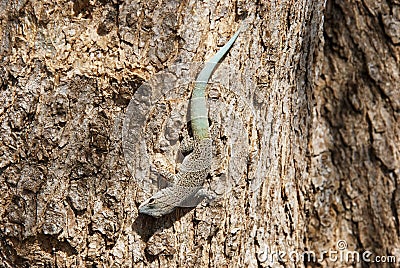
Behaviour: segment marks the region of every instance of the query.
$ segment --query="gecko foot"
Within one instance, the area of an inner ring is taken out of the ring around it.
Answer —
[[[194,147],[194,143],[193,138],[190,137],[187,131],[188,130],[184,130],[182,134],[183,138],[183,139],[180,144],[179,150],[185,155],[189,154],[193,149]]]
[[[202,188],[196,193],[196,197],[203,200],[207,203],[211,203],[213,201],[217,198],[217,196],[213,191]]]

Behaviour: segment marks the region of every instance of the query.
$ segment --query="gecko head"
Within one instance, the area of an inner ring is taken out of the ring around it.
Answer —
[[[161,190],[156,193],[151,197],[143,202],[139,207],[139,213],[149,215],[153,217],[158,218],[173,211],[176,206],[169,200],[169,196],[167,191]]]

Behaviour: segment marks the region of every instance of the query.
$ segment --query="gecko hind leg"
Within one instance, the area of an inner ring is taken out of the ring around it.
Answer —
[[[220,126],[217,121],[213,120],[211,120],[210,129],[210,134],[212,139],[214,139],[219,138],[220,134]]]
[[[193,151],[194,145],[194,141],[192,137],[190,137],[187,131],[188,130],[184,130],[182,134],[183,138],[183,139],[180,144],[179,149],[184,155],[186,155]]]

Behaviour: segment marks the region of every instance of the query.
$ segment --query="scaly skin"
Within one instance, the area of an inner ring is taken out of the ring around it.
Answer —
[[[172,177],[174,181],[172,185],[161,190],[145,201],[139,207],[139,213],[150,215],[157,218],[170,213],[177,207],[179,207],[185,202],[191,198],[196,198],[211,169],[212,159],[212,141],[210,138],[207,107],[206,105],[205,90],[209,79],[217,64],[230,49],[242,29],[239,29],[229,41],[207,62],[202,70],[197,77],[190,101],[190,105],[191,125],[194,138],[192,145],[192,152],[185,157],[177,174],[169,174],[168,177]]]

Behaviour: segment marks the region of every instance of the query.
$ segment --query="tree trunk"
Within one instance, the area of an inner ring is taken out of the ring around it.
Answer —
[[[80,0],[68,2],[11,1],[1,0],[1,59],[0,206],[0,267],[143,267],[261,267],[274,266],[339,265],[329,260],[305,260],[301,255],[308,250],[319,252],[337,247],[338,240],[345,240],[348,250],[371,251],[375,255],[399,255],[398,181],[399,177],[399,71],[399,6],[394,3],[367,1],[360,3],[347,3],[337,0],[324,2],[299,0],[246,2],[212,1],[205,3],[198,1],[129,2]],[[172,163],[176,161],[180,135],[185,126],[187,102],[191,90],[170,92],[151,105],[134,107],[128,102],[152,94],[140,85],[175,65],[198,68],[218,50],[241,25],[243,20],[247,25],[215,74],[208,90],[210,117],[217,127],[213,137],[215,148],[212,179],[221,196],[209,204],[203,202],[195,208],[180,208],[162,218],[156,219],[138,214],[138,205],[154,190],[140,179],[158,178],[152,162],[160,156]],[[133,116],[148,115],[141,128],[149,131],[143,140],[130,140],[140,128],[125,128]],[[134,147],[141,142],[145,147]]]
[[[316,85],[313,91],[316,100],[313,110],[313,133],[310,145],[312,153],[311,169],[314,204],[313,215],[308,226],[308,240],[311,248],[327,250],[344,241],[346,249],[338,252],[354,251],[360,253],[360,261],[363,253],[367,253],[365,263],[375,267],[391,266],[394,259],[400,261],[399,221],[400,137],[399,119],[400,103],[400,6],[398,1],[372,1],[368,0],[352,3],[336,0],[327,1],[324,35],[325,42],[319,49],[317,59],[323,65],[316,72]],[[325,260],[326,266],[333,263]],[[376,261],[381,263],[375,264],[367,261]]]

